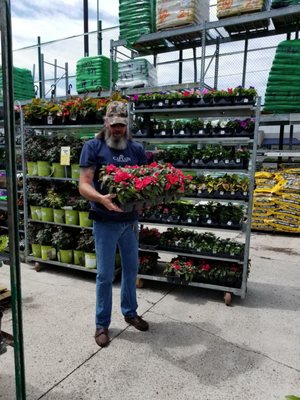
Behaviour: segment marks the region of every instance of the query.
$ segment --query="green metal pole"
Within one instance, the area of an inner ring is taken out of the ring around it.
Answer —
[[[5,139],[7,174],[8,208],[9,241],[10,259],[10,269],[12,300],[13,333],[14,341],[15,372],[16,388],[16,396],[17,400],[26,400],[23,336],[22,319],[21,288],[20,259],[19,254],[18,206],[17,203],[17,182],[16,178],[17,174],[16,166],[15,139],[14,112],[13,83],[12,39],[11,30],[10,0],[0,0],[0,16],[1,38],[2,61],[3,83],[4,126],[5,132]]]

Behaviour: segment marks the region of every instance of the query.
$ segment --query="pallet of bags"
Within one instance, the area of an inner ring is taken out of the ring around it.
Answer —
[[[279,172],[278,177],[281,177],[277,184],[274,198],[276,205],[274,215],[274,219],[271,224],[276,231],[295,233],[300,233],[300,168],[292,168],[290,169],[286,169]]]
[[[269,75],[266,89],[265,98],[264,111],[276,113],[300,112],[300,104],[299,100],[300,96],[300,42],[299,38],[294,40],[287,40],[283,41],[278,45]]]
[[[157,31],[181,27],[183,26],[200,24],[205,21],[209,21],[209,0],[204,0],[200,1],[196,0],[156,0],[156,29]]]
[[[283,16],[273,17],[272,20],[275,27],[277,29],[287,26],[294,25],[299,25],[300,21],[300,12],[296,12],[294,13],[289,15]],[[291,6],[300,4],[300,0],[272,0],[271,8],[276,9]]]
[[[118,63],[118,77],[117,86],[120,88],[125,88],[148,87],[153,87],[157,86],[157,73],[156,69],[148,60],[144,59],[135,59]]]
[[[270,0],[228,0],[217,0],[217,18],[222,19],[230,17],[234,17],[246,14],[259,12],[269,10],[270,8]],[[239,24],[238,23],[234,25],[225,27],[226,30],[230,33],[238,33],[248,31],[263,29],[267,28],[269,24],[269,19],[264,19],[266,20],[255,21],[247,23]]]
[[[117,82],[118,75],[118,64],[113,61],[113,74],[112,79],[110,76],[110,59],[106,57],[101,55],[102,56],[86,57],[82,58],[77,61],[76,66],[76,88],[78,93],[95,92],[110,89],[111,78],[113,83]]]
[[[119,38],[127,41],[127,45],[130,47],[135,43],[140,36],[151,33],[155,31],[155,0],[119,0],[119,19],[120,33]]]
[[[14,100],[28,100],[34,98],[34,84],[32,75],[30,70],[23,68],[13,67],[13,80]],[[0,71],[0,101],[3,97],[3,92],[2,69]]]
[[[274,194],[272,193],[272,189],[277,182],[275,178],[275,174],[270,172],[264,171],[255,173],[255,185],[256,187],[254,193],[252,215],[252,220],[251,227],[253,230],[268,231],[274,230],[271,224],[274,219],[274,213],[276,208],[276,204],[274,198]]]

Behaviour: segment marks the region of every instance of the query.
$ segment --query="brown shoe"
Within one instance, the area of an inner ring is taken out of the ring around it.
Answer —
[[[125,316],[124,318],[127,323],[133,326],[138,330],[143,331],[147,331],[149,328],[149,324],[145,321],[139,316],[137,315],[138,316],[131,317],[127,317]]]
[[[108,346],[110,339],[109,341],[108,330],[107,328],[98,328],[100,329],[96,329],[95,336],[95,340],[99,347],[104,347]]]

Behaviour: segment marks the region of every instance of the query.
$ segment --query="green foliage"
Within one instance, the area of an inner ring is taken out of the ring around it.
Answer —
[[[74,233],[60,226],[58,226],[52,236],[52,245],[54,246],[59,250],[69,250],[73,248],[74,244]]]
[[[54,208],[55,209],[61,209],[65,202],[65,200],[64,196],[53,189],[50,189],[47,194],[46,199],[50,207]]]
[[[54,230],[58,229],[57,228],[56,226],[55,228],[48,224],[44,224],[43,227],[44,228],[39,229],[39,230],[36,235],[36,241],[38,244],[51,246],[52,244],[52,239]]]
[[[0,252],[2,252],[7,249],[9,239],[8,236],[9,235],[0,235]]]
[[[95,252],[95,245],[94,238],[92,234],[89,230],[83,229],[80,232],[77,244],[76,249],[79,250],[86,252]]]

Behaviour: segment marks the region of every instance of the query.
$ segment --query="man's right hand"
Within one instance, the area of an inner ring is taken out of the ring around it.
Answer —
[[[106,194],[108,195],[103,195],[101,200],[101,204],[109,210],[111,211],[122,212],[124,211],[114,203],[113,202],[113,198],[117,197],[116,196],[116,194]]]

